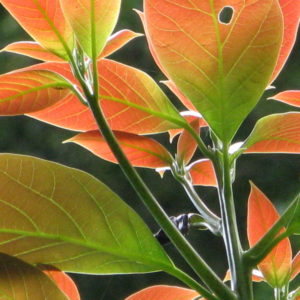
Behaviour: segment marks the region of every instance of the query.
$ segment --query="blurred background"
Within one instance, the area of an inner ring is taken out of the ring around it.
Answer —
[[[121,172],[118,166],[99,159],[75,144],[62,144],[63,141],[73,136],[74,132],[61,129],[39,122],[28,117],[0,117],[0,152],[8,152],[31,155],[57,162],[89,172],[101,180],[117,193],[140,214],[154,232],[159,229],[154,221],[137,197]],[[245,248],[248,242],[245,238],[246,207],[249,190],[249,180],[253,181],[271,199],[278,209],[282,211],[300,190],[300,155],[244,155],[239,159],[237,167],[237,177],[234,186],[239,228]],[[121,300],[137,290],[156,284],[182,284],[172,277],[160,272],[152,274],[136,275],[96,276],[75,274],[71,275],[78,285],[83,300]],[[237,134],[236,141],[245,139],[253,127],[257,119],[271,113],[295,110],[291,107],[274,101],[266,101],[266,98],[280,91],[291,89],[300,89],[300,38],[281,75],[275,82],[276,90],[266,91],[258,105],[249,116]],[[170,174],[166,174],[162,180],[155,171],[139,168],[139,172],[169,215],[177,215],[195,211],[187,199],[182,189],[172,178]],[[223,278],[227,268],[224,247],[222,241],[208,232],[190,232],[188,238],[214,270]],[[144,37],[140,37],[117,52],[111,58],[138,68],[142,69],[158,81],[164,78],[152,60]],[[12,42],[31,39],[0,5],[0,49]],[[142,9],[141,0],[127,0],[123,1],[121,17],[116,30],[127,28],[139,32],[143,32],[140,20],[132,8]],[[0,53],[0,74],[38,62],[31,59],[13,54]],[[219,212],[216,190],[212,188],[196,188],[202,198],[215,212]],[[266,284],[255,284],[255,300],[261,300],[272,299],[272,292]],[[166,246],[166,250],[179,266],[187,271],[191,272],[172,246]],[[175,147],[169,144],[167,134],[162,134],[157,138],[173,152]],[[300,241],[296,238],[292,238],[295,253],[300,247]],[[165,87],[161,85],[170,98],[179,105],[176,99]],[[294,282],[291,286],[296,286],[298,282]]]

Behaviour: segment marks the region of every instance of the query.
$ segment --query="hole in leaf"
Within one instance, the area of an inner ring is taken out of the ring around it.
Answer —
[[[226,6],[221,9],[221,10],[218,17],[220,23],[228,25],[232,20],[234,12],[234,11],[233,7],[229,6]]]

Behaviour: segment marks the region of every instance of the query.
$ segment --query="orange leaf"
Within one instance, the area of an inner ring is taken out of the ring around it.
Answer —
[[[273,99],[279,101],[280,101],[293,106],[300,107],[300,91],[298,90],[288,90],[290,91],[286,91],[276,94],[276,95],[269,98],[269,99]]]
[[[99,58],[103,58],[108,56],[115,52],[125,45],[133,39],[137,37],[142,36],[142,34],[137,33],[130,30],[122,30],[120,31],[119,31],[114,34],[109,38],[107,43],[100,55]]]
[[[212,186],[217,186],[217,182],[215,174],[213,165],[211,161],[207,159],[201,159],[199,160],[194,162],[188,166],[188,170],[190,173],[192,180],[193,185]]]
[[[128,133],[115,131],[114,133],[128,159],[133,165],[138,167],[157,168],[169,166],[172,162],[172,158],[166,149],[156,141],[146,137]],[[82,146],[96,155],[111,162],[118,163],[108,145],[102,136],[98,131],[91,131],[89,132],[81,133],[66,141],[67,142],[73,142]]]
[[[192,300],[199,295],[197,292],[192,290],[174,286],[158,285],[157,286],[153,286],[142,290],[126,298],[125,300]]]
[[[278,0],[282,10],[284,21],[284,34],[279,57],[274,71],[273,72],[272,77],[270,83],[272,83],[277,77],[280,72],[284,66],[288,58],[295,43],[300,19],[300,0]]]
[[[169,78],[175,83],[177,87],[193,104],[199,111],[220,139],[227,141],[231,139],[242,122],[258,101],[268,84],[277,60],[282,40],[283,23],[281,10],[277,0],[227,0],[201,1],[177,0],[173,1],[163,0],[145,0],[144,13],[144,21],[146,34],[156,58]],[[224,8],[230,9],[231,6],[233,10],[233,17],[227,25],[220,20],[220,14]]]
[[[65,273],[57,269],[48,268],[42,271],[55,282],[59,289],[65,293],[68,297],[69,300],[80,300],[80,296],[77,288],[75,284],[71,278]]]
[[[243,146],[247,148],[246,153],[300,153],[300,113],[294,112],[289,112],[287,113],[270,115],[263,118],[258,121],[249,137]]]
[[[10,44],[1,50],[1,52],[3,51],[15,53],[31,57],[35,59],[44,61],[61,62],[64,60],[57,56],[53,53],[44,48],[39,44],[35,42],[16,42],[11,44]]]
[[[63,11],[66,17],[71,25],[76,37],[84,51],[91,57],[94,55],[96,57],[101,53],[106,43],[116,24],[120,9],[121,0],[108,1],[106,0],[60,0]]]
[[[197,143],[194,138],[187,130],[183,130],[178,140],[177,147],[177,151],[178,159],[184,163],[185,165],[189,163],[197,149]],[[200,133],[200,127],[199,120],[200,119],[196,118],[190,124],[194,131],[199,135]]]
[[[251,190],[248,202],[248,221],[247,228],[249,243],[251,247],[257,243],[267,232],[280,217],[274,206],[266,196],[251,182]],[[292,259],[292,254],[291,245],[289,239],[285,237],[278,245],[274,247],[268,255],[260,262],[258,266],[267,282],[274,287],[280,287],[284,285],[289,278]]]
[[[40,110],[53,104],[66,97],[70,92],[69,88],[70,84],[60,76],[47,71],[26,71],[26,69],[22,69],[6,74],[0,76],[0,115],[18,115],[32,112]]]
[[[300,251],[299,251],[294,258],[292,262],[291,279],[289,280],[292,280],[299,274],[300,270]]]
[[[158,116],[154,116],[151,112],[155,112],[159,115],[163,114],[168,118],[181,121],[182,119],[174,107],[156,83],[146,74],[139,70],[111,60],[102,59],[97,62],[100,73],[99,83],[101,99],[100,104],[109,123],[112,129],[127,132],[139,134],[145,134],[162,132],[179,127],[173,123]],[[82,131],[95,130],[97,126],[88,107],[81,104],[75,96],[71,96],[48,109],[30,115],[30,116],[57,126],[69,129]],[[45,69],[57,72],[75,83],[71,70],[67,64],[49,63],[31,67],[31,69]],[[116,102],[120,99],[121,103]],[[117,101],[113,101],[114,97]]]
[[[252,269],[252,281],[255,282],[260,282],[264,281],[264,278],[262,274],[259,270],[254,269],[253,271]],[[228,281],[232,279],[230,270],[229,269],[226,273],[225,278],[223,280],[224,282]]]
[[[2,0],[1,3],[14,17],[27,32],[39,43],[48,50],[65,59],[67,58],[67,48],[72,51],[73,45],[73,34],[71,29],[63,15],[60,4],[60,0]]]

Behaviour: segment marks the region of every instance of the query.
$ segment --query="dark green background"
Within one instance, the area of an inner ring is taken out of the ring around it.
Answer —
[[[73,144],[64,144],[60,143],[75,134],[74,133],[47,125],[26,117],[0,117],[0,151],[27,154],[58,162],[87,171],[103,181],[115,191],[140,214],[155,232],[158,228],[129,185],[117,166],[99,159],[80,147]],[[262,189],[281,211],[300,190],[300,155],[272,155],[248,155],[239,159],[237,167],[237,178],[234,185],[239,226],[243,242],[247,246],[245,235],[246,203],[249,191],[249,180],[253,181],[258,187]],[[93,276],[76,274],[72,276],[78,285],[83,300],[121,300],[130,294],[142,288],[155,284],[180,284],[173,278],[162,273],[141,275]],[[244,139],[249,133],[258,118],[271,113],[289,111],[292,107],[273,101],[266,101],[266,98],[280,91],[291,89],[300,89],[300,39],[298,42],[282,74],[275,83],[276,90],[267,91],[255,109],[247,119],[238,133],[236,140]],[[140,173],[159,200],[162,205],[171,216],[194,211],[181,188],[168,173],[162,180],[153,170],[139,169]],[[208,232],[191,232],[188,237],[210,265],[222,277],[227,269],[222,241]],[[140,68],[158,80],[164,79],[151,58],[144,37],[137,39],[112,56],[116,60]],[[0,5],[0,48],[14,41],[29,40],[30,38]],[[142,9],[141,0],[127,0],[123,2],[121,17],[117,29],[127,28],[143,33],[141,22],[132,8]],[[0,53],[0,72],[3,73],[35,63],[37,62],[19,55]],[[215,189],[210,188],[198,188],[201,197],[213,210],[218,211],[217,197]],[[256,286],[256,300],[264,300],[273,298],[270,290],[265,283]],[[165,248],[179,265],[189,271],[189,269],[171,246]],[[168,137],[166,133],[158,137],[170,150],[174,150],[174,146],[168,144]],[[300,241],[293,237],[294,250],[299,249]],[[163,87],[172,100],[176,101],[174,97]]]

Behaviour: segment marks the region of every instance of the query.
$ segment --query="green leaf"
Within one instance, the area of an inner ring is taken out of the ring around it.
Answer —
[[[2,253],[0,255],[0,300],[28,300],[32,299],[63,300],[68,300],[68,298],[56,285],[53,281],[40,270],[18,259]]]
[[[139,273],[173,269],[173,265],[150,231],[137,214],[106,186],[93,177],[83,172],[54,163],[27,156],[8,154],[0,154],[0,251],[20,258],[30,263],[52,265],[63,271],[101,274],[128,273]]]

